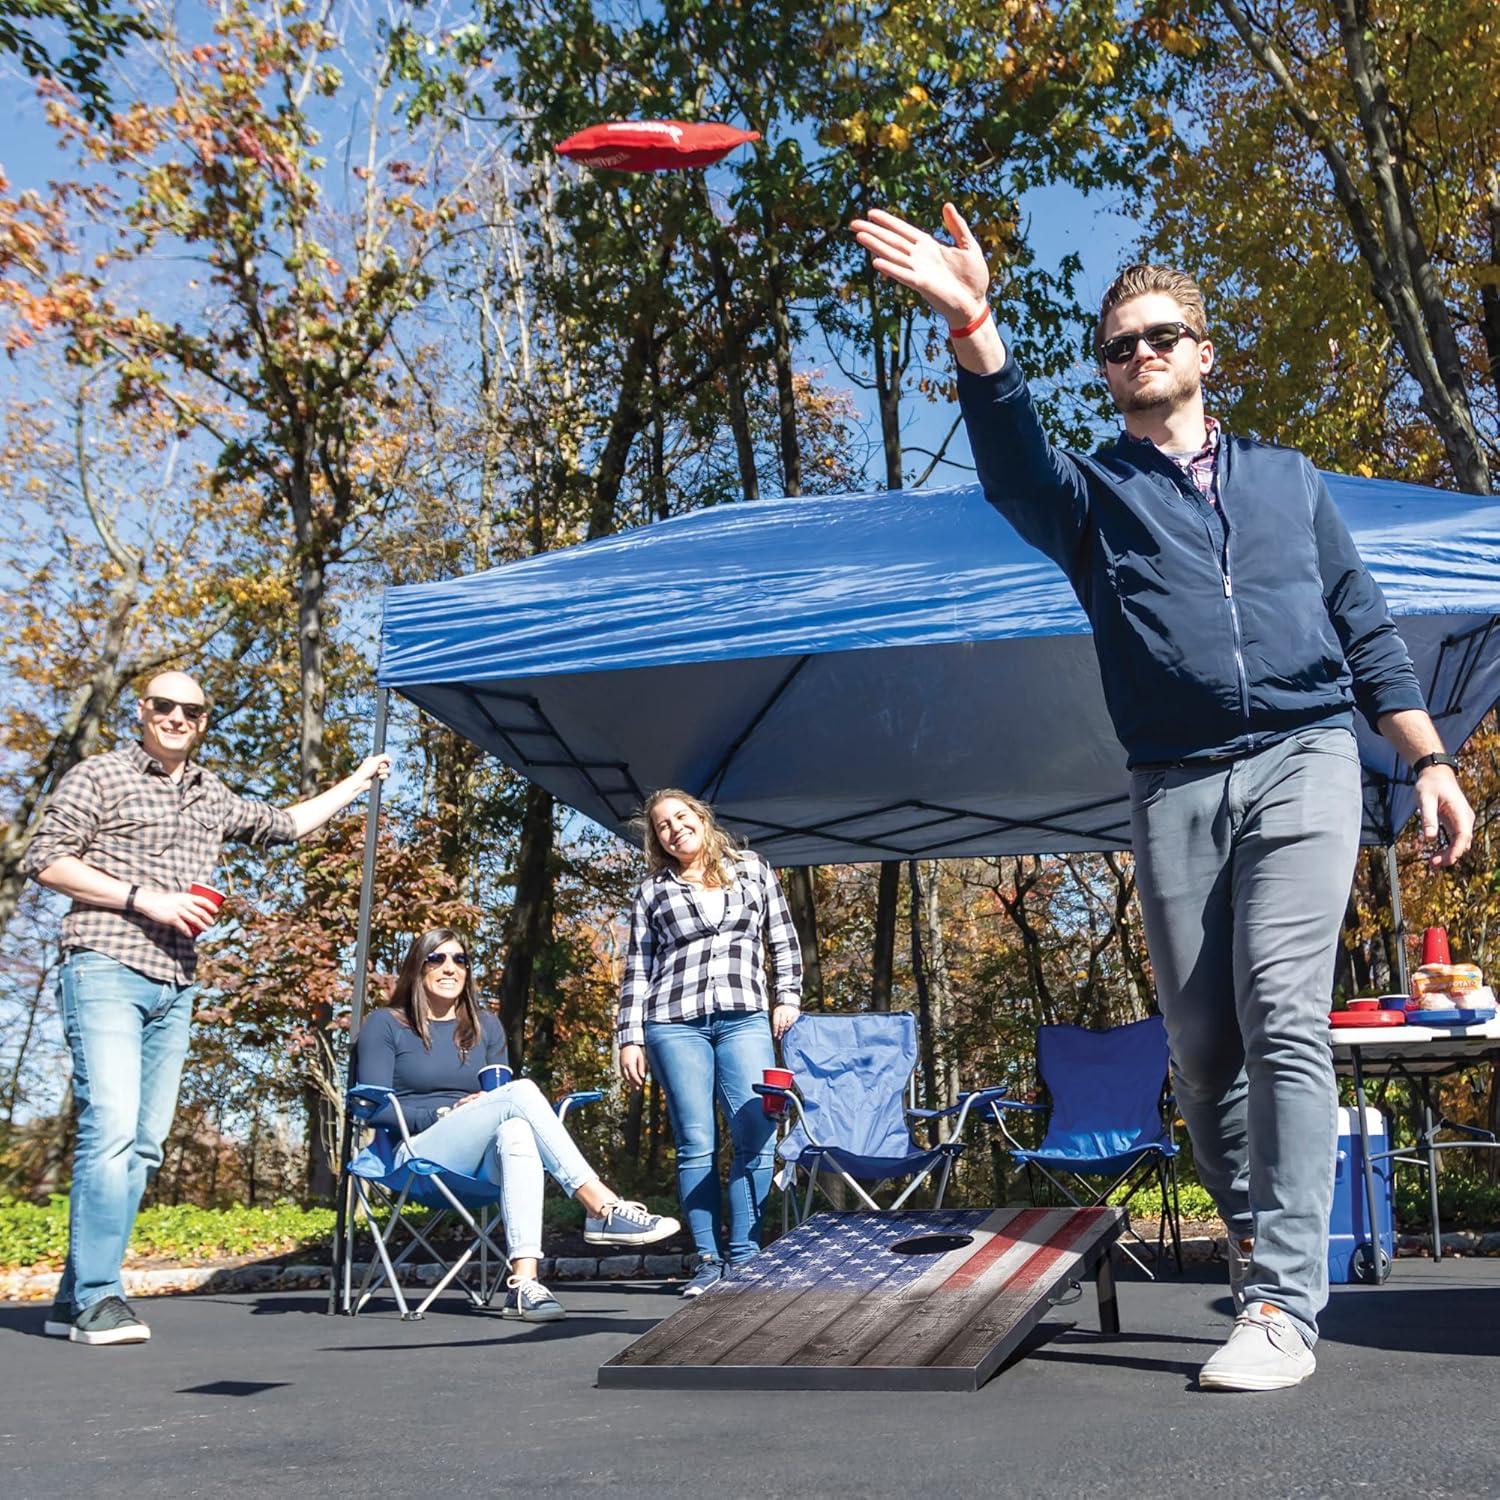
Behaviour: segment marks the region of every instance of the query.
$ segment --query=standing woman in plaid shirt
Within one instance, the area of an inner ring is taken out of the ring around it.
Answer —
[[[653,793],[641,813],[644,847],[651,872],[636,891],[617,1025],[622,1072],[630,1087],[642,1087],[649,1067],[665,1091],[675,1144],[679,1197],[696,1246],[699,1267],[683,1293],[694,1297],[757,1252],[759,1223],[773,1170],[774,1126],[751,1087],[775,1061],[773,1045],[799,1016],[802,975],[800,951],[789,908],[772,868],[756,853],[738,847],[717,824],[710,806],[678,789]],[[728,1187],[727,1243],[720,1240],[721,1193],[716,1164],[715,1100],[727,1118],[734,1149]],[[766,988],[765,966],[768,949],[774,974],[774,1004]]]

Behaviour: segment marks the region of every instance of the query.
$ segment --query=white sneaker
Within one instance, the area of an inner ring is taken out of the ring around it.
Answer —
[[[1199,1376],[1199,1388],[1215,1390],[1260,1391],[1291,1387],[1306,1379],[1316,1368],[1315,1358],[1286,1314],[1275,1306],[1262,1302],[1239,1313],[1228,1341],[1204,1364]]]
[[[1244,1289],[1250,1273],[1254,1242],[1252,1237],[1240,1237],[1230,1232],[1226,1241],[1226,1249],[1231,1297],[1236,1315],[1242,1312],[1245,1306]]]

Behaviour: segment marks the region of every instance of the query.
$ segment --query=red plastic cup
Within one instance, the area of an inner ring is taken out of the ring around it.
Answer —
[[[194,882],[189,885],[188,889],[189,893],[198,898],[209,903],[217,914],[226,899],[225,893],[212,886],[202,883]],[[200,932],[206,929],[208,923],[196,929]]]
[[[1423,932],[1421,965],[1439,964],[1447,965],[1452,963],[1446,931],[1443,927],[1428,927]]]
[[[217,912],[226,899],[225,893],[213,887],[206,884],[194,882],[188,886],[189,893],[210,903]]]
[[[794,1076],[791,1070],[780,1068],[765,1068],[763,1072],[763,1085],[781,1088],[792,1088],[794,1081]],[[764,1112],[768,1115],[779,1116],[785,1113],[789,1106],[785,1098],[771,1095],[762,1095]]]

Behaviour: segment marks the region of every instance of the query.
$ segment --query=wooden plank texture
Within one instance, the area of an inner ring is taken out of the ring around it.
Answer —
[[[785,1235],[740,1273],[684,1307],[623,1350],[599,1370],[600,1386],[756,1389],[977,1389],[1023,1342],[1047,1310],[1051,1295],[1096,1268],[1123,1227],[1124,1214],[1115,1209],[1016,1209],[819,1215]],[[929,1253],[902,1253],[908,1241],[940,1235],[960,1237],[962,1244],[936,1242]]]

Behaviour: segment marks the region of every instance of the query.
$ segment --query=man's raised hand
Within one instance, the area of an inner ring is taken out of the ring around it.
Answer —
[[[917,292],[952,328],[964,328],[983,312],[990,278],[984,255],[956,208],[949,202],[943,208],[944,226],[955,243],[943,246],[934,236],[881,209],[873,209],[867,219],[856,219],[849,225],[859,243],[870,253],[873,267],[886,277]]]

